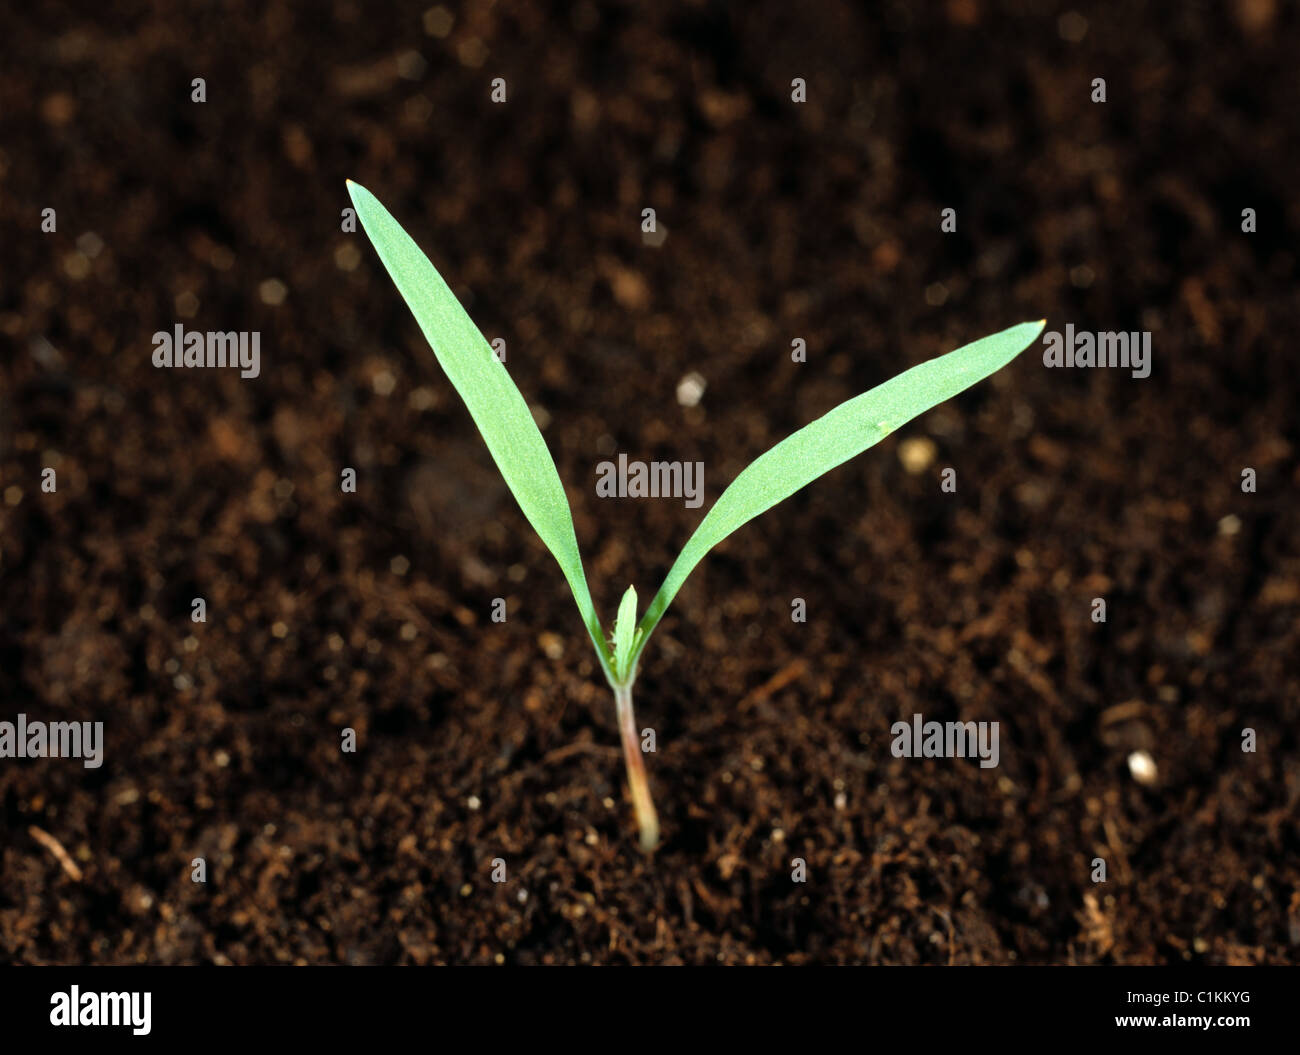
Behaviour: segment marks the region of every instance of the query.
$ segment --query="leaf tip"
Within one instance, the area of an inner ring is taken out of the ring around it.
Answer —
[[[359,207],[358,196],[370,196],[366,188],[355,181],[345,178],[345,185],[350,198]]]
[[[1028,340],[1030,344],[1041,335],[1045,328],[1047,320],[1045,318],[1040,320],[1028,321],[1020,324],[1012,329],[1021,333],[1032,332]]]

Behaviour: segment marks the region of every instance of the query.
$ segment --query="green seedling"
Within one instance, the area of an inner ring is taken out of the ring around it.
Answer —
[[[611,642],[606,636],[589,592],[568,502],[552,457],[523,398],[487,342],[424,253],[370,192],[349,180],[348,189],[363,227],[457,392],[461,396],[500,471],[525,516],[560,565],[613,693],[630,790],[644,850],[656,847],[660,828],[648,785],[633,712],[632,690],[644,646],[682,585],[703,557],[732,532],[833,468],[864,451],[908,421],[1007,365],[1042,333],[1044,321],[1022,323],[914,367],[835,408],[766,451],[740,473],[710,509],[669,570],[666,578],[638,623],[636,590],[630,585],[620,602]]]

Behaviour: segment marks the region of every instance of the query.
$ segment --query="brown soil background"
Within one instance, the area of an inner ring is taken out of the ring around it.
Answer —
[[[744,4],[469,4],[448,20],[428,4],[138,3],[10,4],[0,16],[0,701],[5,717],[106,722],[106,763],[0,760],[0,958],[20,962],[1259,963],[1300,959],[1297,456],[1298,11],[1271,1],[1078,5],[1088,32],[1053,3]],[[364,235],[340,232],[346,176],[370,186],[432,256],[489,338],[499,336],[567,484],[597,606],[608,620],[629,581],[648,599],[701,514],[676,501],[597,501],[594,468],[608,454],[705,461],[708,503],[751,458],[816,415],[919,361],[1026,318],[1086,329],[1152,330],[1153,374],[1044,369],[1037,351],[821,480],[731,538],[692,576],[645,655],[637,719],[659,733],[649,767],[666,839],[652,860],[638,853],[610,701],[558,569],[529,529]],[[261,378],[153,369],[150,334],[174,325],[262,331]],[[914,714],[1001,722],[1001,766],[891,758],[889,724]],[[899,443],[925,435],[937,446],[929,468],[906,472]],[[1158,764],[1154,786],[1136,784],[1125,758],[1144,748]],[[698,408],[678,405],[676,384],[694,370],[708,383]],[[74,880],[30,828],[56,838],[82,873]],[[641,243],[642,207],[668,230],[661,247]],[[939,493],[942,467],[958,469],[958,494]],[[507,78],[508,104],[488,102],[494,76]],[[808,104],[790,103],[791,78],[807,78]],[[342,467],[358,470],[358,493],[340,494]],[[42,208],[57,208],[58,233],[39,233]],[[1092,597],[1108,599],[1108,623],[1089,621]],[[360,734],[355,756],[339,752],[343,726]],[[208,859],[207,885],[189,881],[193,857]],[[58,469],[58,493],[40,492],[42,467]],[[958,234],[939,233],[944,207],[958,210]],[[488,620],[495,596],[508,598],[509,622]],[[791,598],[807,600],[809,622],[791,623]],[[194,596],[208,601],[207,624],[189,621]],[[808,363],[790,362],[792,338],[807,340]]]

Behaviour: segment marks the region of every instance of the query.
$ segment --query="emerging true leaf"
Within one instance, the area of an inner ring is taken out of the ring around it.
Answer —
[[[636,633],[636,619],[637,597],[635,587],[629,586],[620,604],[617,615],[614,633],[614,669],[618,683],[626,683],[629,679],[629,661],[631,657]]]

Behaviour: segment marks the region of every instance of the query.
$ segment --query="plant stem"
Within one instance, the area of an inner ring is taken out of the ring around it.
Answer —
[[[648,785],[638,731],[635,724],[632,702],[632,686],[630,680],[627,684],[614,686],[617,714],[628,780],[639,829],[642,849],[647,852],[653,851],[657,846],[660,828]]]

